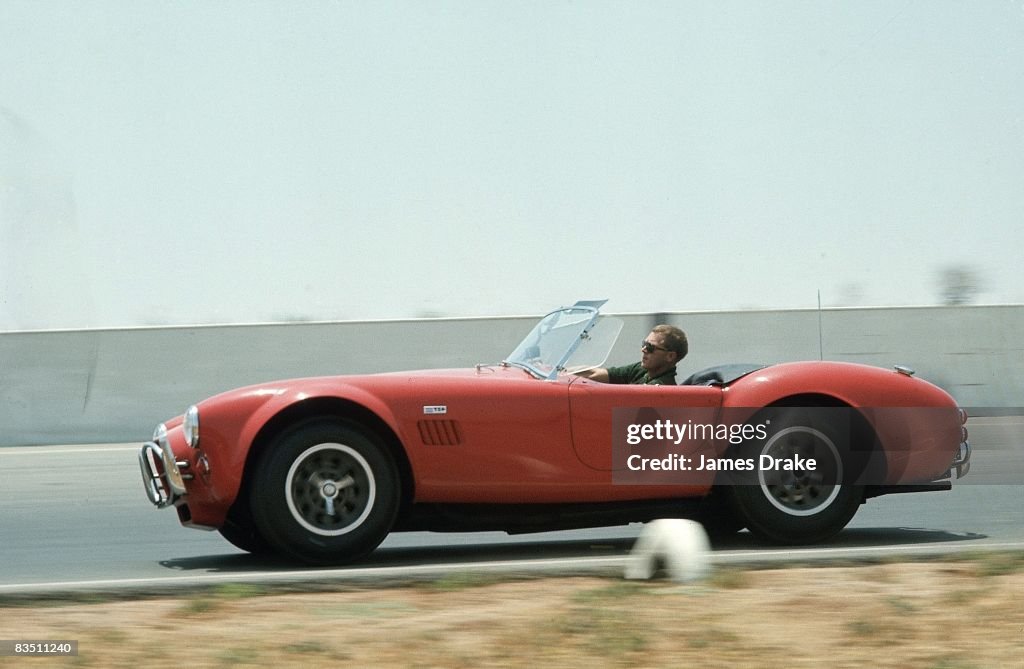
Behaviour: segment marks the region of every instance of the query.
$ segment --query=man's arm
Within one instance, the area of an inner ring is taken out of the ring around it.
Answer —
[[[608,370],[604,368],[596,368],[576,373],[576,375],[585,378],[604,383],[608,383],[610,381]]]

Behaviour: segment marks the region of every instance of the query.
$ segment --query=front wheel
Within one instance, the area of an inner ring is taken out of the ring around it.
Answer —
[[[399,508],[400,494],[399,475],[391,454],[375,435],[356,424],[340,420],[317,420],[300,424],[278,436],[263,455],[256,468],[250,499],[254,520],[261,534],[280,551],[308,563],[325,565],[349,562],[364,556],[377,547],[391,529]]]
[[[841,419],[838,425],[821,417],[837,414],[804,409],[790,410],[771,421],[772,429],[767,438],[747,444],[742,451],[743,458],[755,465],[728,488],[732,506],[753,534],[764,540],[785,544],[815,543],[832,537],[844,528],[855,514],[864,497],[864,487],[855,483],[863,467],[864,453],[850,450],[850,431]],[[806,466],[813,459],[813,468]]]
[[[219,529],[220,534],[235,547],[254,555],[265,555],[274,553],[274,547],[264,538],[251,521],[239,520],[230,511],[224,524]]]

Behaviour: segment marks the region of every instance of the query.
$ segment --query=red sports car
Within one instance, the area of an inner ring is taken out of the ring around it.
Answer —
[[[746,528],[764,540],[785,543],[819,542],[840,531],[866,499],[888,493],[946,489],[970,467],[965,414],[947,393],[899,367],[891,370],[847,363],[806,362],[771,365],[730,365],[704,370],[676,386],[615,385],[595,382],[575,374],[602,365],[621,329],[621,320],[599,314],[603,302],[582,302],[547,314],[503,363],[464,369],[294,379],[238,389],[205,400],[157,428],[152,441],[143,444],[139,457],[147,497],[159,508],[174,506],[184,526],[219,530],[232,544],[251,552],[273,551],[316,565],[354,561],[375,549],[389,532],[408,530],[525,532],[624,524],[666,517],[698,517],[713,535]]]

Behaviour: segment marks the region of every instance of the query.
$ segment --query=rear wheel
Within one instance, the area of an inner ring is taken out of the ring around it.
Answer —
[[[250,493],[250,504],[258,532],[280,551],[311,564],[340,564],[363,557],[377,547],[390,530],[399,509],[400,488],[397,468],[388,450],[373,433],[354,423],[331,418],[302,423],[283,433],[272,443],[258,463]]]
[[[715,485],[709,495],[702,500],[696,519],[703,525],[709,537],[713,540],[726,538],[736,534],[745,528],[745,521],[737,512],[734,505],[730,504],[728,489]]]
[[[851,450],[849,413],[839,409],[787,409],[778,409],[768,420],[771,424],[768,438],[745,444],[740,457],[753,462],[753,469],[744,472],[728,490],[733,507],[752,533],[761,538],[776,543],[799,544],[823,541],[841,531],[853,517],[864,498],[864,488],[856,482],[864,467],[866,453]],[[814,467],[807,466],[812,459]]]

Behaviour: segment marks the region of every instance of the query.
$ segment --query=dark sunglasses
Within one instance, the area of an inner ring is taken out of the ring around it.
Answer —
[[[641,346],[641,350],[645,353],[651,354],[656,350],[664,351],[668,351],[669,349],[657,346],[650,342],[644,339]]]

